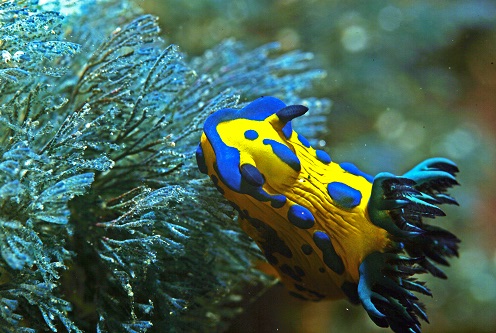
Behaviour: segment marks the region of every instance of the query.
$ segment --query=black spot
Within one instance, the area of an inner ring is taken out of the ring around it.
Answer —
[[[235,203],[231,201],[229,201],[229,203],[231,206],[232,207],[237,211],[239,215],[243,218],[243,214],[239,206]]]
[[[300,266],[296,266],[295,264],[294,269],[297,275],[301,276],[305,276],[305,272]]]
[[[263,240],[260,244],[261,244],[262,250],[270,264],[277,263],[277,259],[273,255],[274,253],[278,253],[287,258],[292,258],[293,255],[290,249],[286,244],[277,234],[276,230],[271,227],[267,224],[262,221],[255,218],[249,217],[246,210],[247,221],[258,231],[260,236]]]
[[[357,284],[347,281],[345,281],[341,287],[341,289],[348,298],[352,304],[359,304],[360,300],[358,294],[358,288]]]
[[[324,267],[320,267],[319,270],[319,272],[324,273],[325,273],[325,268]]]
[[[345,269],[344,264],[341,258],[336,252],[331,241],[330,237],[325,232],[321,231],[315,231],[313,235],[313,239],[317,247],[322,251],[323,259],[324,263],[331,269],[338,274],[343,274]]]
[[[246,212],[246,210],[243,211],[236,203],[229,201],[230,205],[238,212],[240,218],[243,219],[247,219],[248,215],[244,212]]]
[[[294,285],[297,290],[301,291],[314,295],[316,298],[321,299],[325,298],[325,295],[322,294],[313,290],[307,288],[303,286],[298,284],[294,284]]]
[[[258,243],[260,248],[261,248],[262,252],[266,258],[269,263],[273,266],[277,265],[279,262],[277,258],[272,254],[274,253],[269,253],[264,249],[268,248],[267,243],[263,241]]]
[[[216,188],[223,196],[225,192],[224,189],[219,186],[219,180],[216,175],[211,175],[210,177]]]
[[[312,247],[308,244],[303,244],[301,247],[302,252],[306,255],[309,255],[313,253],[313,251]]]
[[[299,299],[307,301],[309,299],[304,296],[298,293],[291,291],[290,290],[289,294],[294,297]]]
[[[301,282],[302,280],[300,276],[288,265],[286,264],[284,264],[279,267],[282,272],[292,278],[293,280]]]
[[[306,288],[298,284],[294,284],[295,288],[299,290],[299,291],[303,291],[307,289]]]

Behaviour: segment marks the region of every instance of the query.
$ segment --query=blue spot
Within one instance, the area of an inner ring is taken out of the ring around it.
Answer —
[[[208,173],[207,165],[206,164],[203,150],[200,144],[197,148],[196,151],[196,158],[199,170],[201,173],[206,174]]]
[[[287,200],[286,196],[282,195],[275,195],[271,197],[271,206],[274,208],[280,208],[284,206]]]
[[[362,197],[361,192],[343,183],[339,182],[333,182],[328,184],[327,189],[330,196],[336,204],[338,206],[342,208],[350,209],[357,206],[360,202]]]
[[[325,232],[321,231],[315,231],[313,235],[313,239],[316,245],[322,252],[323,256],[323,260],[327,267],[328,267],[332,270],[338,274],[343,274],[345,269],[344,265],[342,260],[336,252],[334,248],[330,238]]]
[[[331,163],[331,158],[325,151],[321,150],[316,150],[316,156],[318,160],[325,164],[327,164]]]
[[[347,162],[343,162],[339,164],[341,168],[347,172],[357,176],[361,176],[365,178],[368,181],[372,183],[374,178],[374,177],[363,172],[356,167],[353,163]]]
[[[288,215],[287,216],[289,221],[295,226],[302,229],[308,229],[314,226],[315,219],[312,213],[306,208],[302,206],[294,204],[290,207],[288,211]]]
[[[288,122],[282,129],[282,131],[286,139],[289,139],[291,137],[292,131],[292,127],[291,122]]]
[[[313,251],[312,247],[308,244],[303,244],[301,247],[302,252],[306,255],[309,255],[313,253]]]
[[[250,164],[243,164],[241,167],[241,174],[244,179],[249,183],[254,186],[261,186],[264,184],[265,180],[263,176],[258,169],[254,166]]]
[[[294,152],[287,146],[281,143],[271,139],[264,139],[263,144],[271,146],[273,152],[278,158],[289,166],[298,173],[301,169],[300,161]]]
[[[246,130],[244,134],[245,138],[249,140],[253,140],[257,139],[259,135],[258,134],[255,130]]]
[[[310,148],[311,146],[309,142],[303,135],[299,134],[298,135],[298,139],[306,148]]]

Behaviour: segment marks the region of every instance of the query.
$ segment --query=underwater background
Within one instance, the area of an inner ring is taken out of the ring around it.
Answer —
[[[336,162],[350,161],[371,175],[384,171],[401,174],[428,157],[443,156],[457,162],[459,185],[450,192],[461,205],[444,208],[447,216],[435,221],[461,238],[460,255],[445,269],[447,281],[422,275],[434,297],[422,297],[431,324],[422,324],[422,332],[453,333],[496,332],[496,219],[493,212],[496,201],[496,3],[491,0],[396,1],[268,0],[85,0],[0,0],[0,333],[23,332],[232,332],[388,332],[375,326],[364,310],[345,301],[306,303],[289,296],[285,289],[253,266],[263,255],[237,224],[235,212],[198,169],[194,156],[206,117],[221,108],[239,108],[262,95],[273,95],[288,104],[308,104],[310,112],[294,125],[316,147],[327,151]]]
[[[496,203],[496,147],[496,3],[492,1],[353,1],[307,0],[208,1],[149,0],[142,2],[145,10],[159,16],[164,35],[190,54],[200,54],[227,38],[234,38],[251,46],[277,41],[287,50],[299,49],[312,52],[317,64],[328,73],[312,90],[311,95],[328,98],[333,102],[325,127],[314,139],[325,140],[325,148],[336,161],[351,161],[370,174],[387,171],[399,174],[427,156],[444,156],[456,161],[461,171],[459,177],[460,186],[452,190],[461,207],[446,207],[447,216],[438,222],[461,238],[460,258],[452,260],[451,267],[444,269],[449,278],[445,281],[422,275],[433,292],[433,298],[424,297],[431,324],[423,324],[423,332],[494,332],[496,327],[496,219],[493,208]],[[303,302],[290,297],[282,286],[274,286],[234,321],[228,332],[383,332],[369,320],[362,307],[354,307],[346,301],[313,303]]]

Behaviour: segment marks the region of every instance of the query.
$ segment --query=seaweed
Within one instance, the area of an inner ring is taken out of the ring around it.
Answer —
[[[306,119],[308,135],[321,131],[330,100],[305,96],[314,81],[326,74],[315,67],[311,54],[299,51],[284,53],[275,42],[250,50],[239,42],[229,39],[201,56],[191,59],[161,37],[156,17],[141,13],[134,3],[125,1],[90,1],[80,4],[63,1],[8,1],[0,4],[0,92],[0,299],[0,332],[68,331],[81,332],[212,331],[224,328],[241,306],[243,288],[253,284],[261,291],[274,281],[255,269],[252,264],[263,257],[238,227],[232,210],[198,172],[193,157],[204,119],[212,112],[225,107],[240,107],[247,101],[264,94],[274,95],[291,103],[298,102],[313,106],[315,118]]]

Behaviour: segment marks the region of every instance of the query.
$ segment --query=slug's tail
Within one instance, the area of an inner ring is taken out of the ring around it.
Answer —
[[[460,240],[453,234],[441,228],[426,224],[423,219],[446,215],[438,206],[442,204],[457,204],[456,200],[446,193],[449,188],[458,184],[455,177],[458,169],[454,163],[445,158],[432,158],[421,163],[400,177],[385,173],[378,174],[374,179],[371,197],[367,207],[371,222],[388,231],[394,245],[383,252],[374,252],[366,257],[359,267],[360,278],[358,288],[358,297],[371,318],[378,326],[391,328],[394,332],[420,332],[420,319],[428,321],[423,306],[412,292],[432,295],[424,283],[416,280],[413,275],[427,272],[439,278],[446,278],[444,272],[435,265],[449,265],[447,258],[458,255],[458,244]]]

